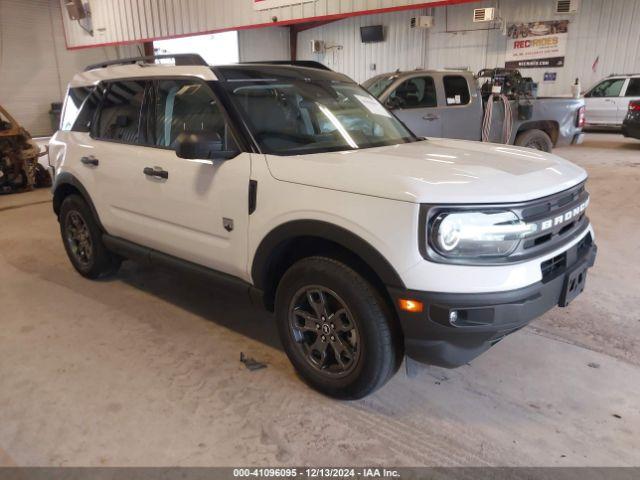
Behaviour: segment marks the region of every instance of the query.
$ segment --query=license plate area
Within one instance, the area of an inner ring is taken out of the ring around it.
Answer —
[[[565,280],[561,296],[560,297],[559,306],[564,307],[568,306],[584,289],[586,283],[587,271],[589,267],[588,262],[584,262],[567,274]]]

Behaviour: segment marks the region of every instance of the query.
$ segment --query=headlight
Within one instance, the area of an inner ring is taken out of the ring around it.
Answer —
[[[455,259],[505,257],[513,253],[522,239],[536,232],[538,225],[524,223],[514,212],[502,210],[486,211],[458,211],[442,212],[438,214],[429,222],[427,235],[431,248],[442,256]]]

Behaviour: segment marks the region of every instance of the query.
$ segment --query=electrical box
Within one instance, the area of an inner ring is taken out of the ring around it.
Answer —
[[[311,40],[311,49],[312,53],[324,53],[325,51],[325,42],[321,40]]]
[[[410,21],[410,28],[422,28],[426,29],[434,27],[434,16],[418,16],[416,17],[412,17]]]
[[[473,22],[486,22],[493,21],[495,18],[496,8],[479,8],[474,10],[473,17]]]
[[[69,19],[74,20],[80,20],[86,18],[87,14],[82,2],[82,0],[65,0],[65,5]]]

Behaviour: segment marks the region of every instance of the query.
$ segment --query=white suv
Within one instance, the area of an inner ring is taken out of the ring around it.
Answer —
[[[587,213],[586,171],[556,156],[529,149],[456,140],[417,138],[374,98],[347,77],[308,62],[303,66],[266,63],[208,67],[196,56],[178,56],[175,65],[146,64],[136,60],[94,66],[74,77],[68,91],[60,129],[50,142],[50,155],[55,167],[54,206],[69,259],[80,274],[92,279],[114,272],[124,257],[194,272],[209,282],[243,291],[275,313],[284,349],[301,376],[316,389],[337,398],[359,398],[382,386],[397,370],[405,354],[418,361],[448,367],[463,365],[552,307],[566,305],[583,290],[588,267],[593,265],[596,249]]]
[[[627,114],[630,101],[640,101],[640,74],[633,75],[613,75],[599,82],[585,93],[586,112],[585,115],[585,127],[591,127],[620,128]]]

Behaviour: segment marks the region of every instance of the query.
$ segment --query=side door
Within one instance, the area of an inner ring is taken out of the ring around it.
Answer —
[[[70,87],[67,93],[59,129],[50,140],[49,147],[49,162],[53,167],[56,175],[62,171],[72,174],[86,189],[98,211],[101,215],[99,199],[101,185],[96,180],[97,169],[91,162],[95,158],[96,146],[90,134],[96,112],[102,100],[103,90],[101,86],[93,86]]]
[[[248,216],[248,193],[251,162],[249,153],[239,153],[236,157],[227,160],[191,159],[178,158],[175,151],[179,134],[214,136],[224,143],[224,150],[236,149],[235,137],[227,117],[208,84],[198,79],[162,79],[147,83],[145,97],[138,120],[138,132],[135,142],[128,141],[123,145],[111,140],[110,145],[117,146],[109,156],[117,166],[108,173],[118,177],[118,188],[108,195],[111,213],[108,229],[112,234],[176,257],[246,279]],[[129,123],[120,119],[121,113],[108,113],[108,105],[102,107],[98,124],[98,136],[110,136],[114,119],[117,126]],[[115,84],[107,92],[123,93]],[[116,125],[117,137],[122,138],[132,134],[121,133]]]
[[[628,112],[629,104],[632,101],[640,101],[640,77],[635,78],[631,78],[629,79],[622,97],[619,100],[620,104],[618,110],[618,118],[619,124],[623,122]]]
[[[421,75],[404,80],[389,93],[385,102],[386,106],[416,135],[427,137],[442,137],[443,131],[441,112],[438,106],[438,96],[435,79],[430,75]]]
[[[443,137],[479,141],[481,137],[481,130],[483,114],[482,100],[479,96],[473,77],[456,74],[445,74],[442,78],[444,93],[445,108],[442,115],[443,127]]]
[[[585,116],[586,114],[586,123],[590,125],[615,125],[621,123],[617,120],[618,116],[618,105],[620,96],[627,79],[623,78],[616,78],[612,79],[607,79],[601,82],[594,87],[585,95],[586,107]]]

